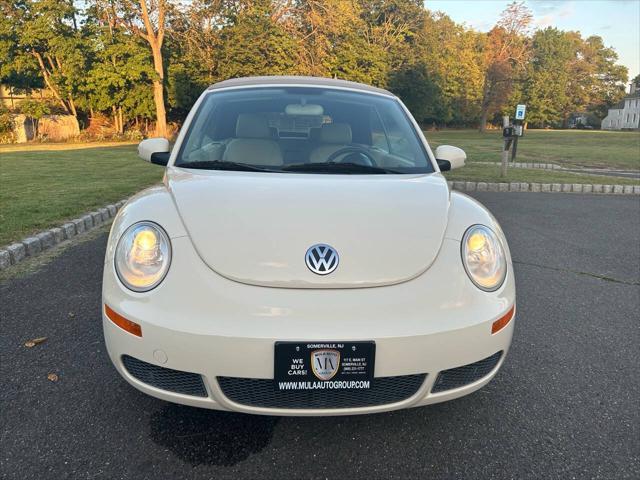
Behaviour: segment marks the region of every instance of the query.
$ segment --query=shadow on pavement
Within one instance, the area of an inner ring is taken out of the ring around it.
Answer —
[[[278,417],[255,416],[215,411],[173,404],[168,404],[152,415],[150,422],[150,435],[153,442],[170,450],[182,460],[193,465],[202,464],[224,466],[232,466],[246,459],[252,454],[258,453],[270,443],[275,426],[278,421]]]

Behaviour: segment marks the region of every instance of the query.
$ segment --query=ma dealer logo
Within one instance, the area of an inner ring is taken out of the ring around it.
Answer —
[[[338,371],[340,360],[340,354],[338,350],[325,349],[320,350],[316,350],[311,353],[311,358],[312,370],[316,377],[321,380],[326,381],[334,377]]]

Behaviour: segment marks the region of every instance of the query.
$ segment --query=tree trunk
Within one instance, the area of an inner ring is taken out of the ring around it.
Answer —
[[[77,111],[72,97],[70,95],[68,100],[69,106],[71,113],[74,117],[77,117]]]
[[[121,106],[118,107],[119,127],[119,133],[122,134],[124,133],[124,120],[123,111]]]
[[[166,111],[164,103],[164,93],[163,80],[164,76],[163,67],[163,61],[161,53],[161,48],[158,42],[150,41],[151,47],[153,52],[154,68],[156,73],[156,77],[153,82],[153,93],[156,112],[156,131],[155,133],[157,137],[167,137],[167,132]]]
[[[484,134],[486,130],[487,121],[488,117],[488,108],[483,105],[482,108],[480,123],[479,131]]]

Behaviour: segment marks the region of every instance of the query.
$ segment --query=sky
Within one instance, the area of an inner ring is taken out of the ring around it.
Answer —
[[[634,78],[640,71],[640,0],[525,0],[526,5],[533,11],[535,28],[555,27],[562,30],[576,30],[581,32],[583,37],[597,35],[602,37],[606,45],[615,49],[619,56],[618,63],[626,66],[629,70],[629,79]],[[425,7],[431,10],[444,12],[458,23],[465,23],[476,30],[487,31],[495,24],[501,12],[509,2],[508,0],[425,0]]]

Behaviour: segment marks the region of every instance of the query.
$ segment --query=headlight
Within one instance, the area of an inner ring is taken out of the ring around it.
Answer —
[[[474,284],[479,288],[485,291],[495,291],[501,286],[505,278],[507,270],[507,264],[504,249],[498,237],[492,230],[485,226],[481,225],[474,225],[467,229],[463,237],[461,249],[463,265],[468,275]]]
[[[137,292],[143,292],[153,289],[162,281],[168,270],[171,259],[171,246],[168,236],[160,226],[152,222],[144,221],[130,226],[119,239],[115,253],[115,270],[120,280],[130,289]]]

